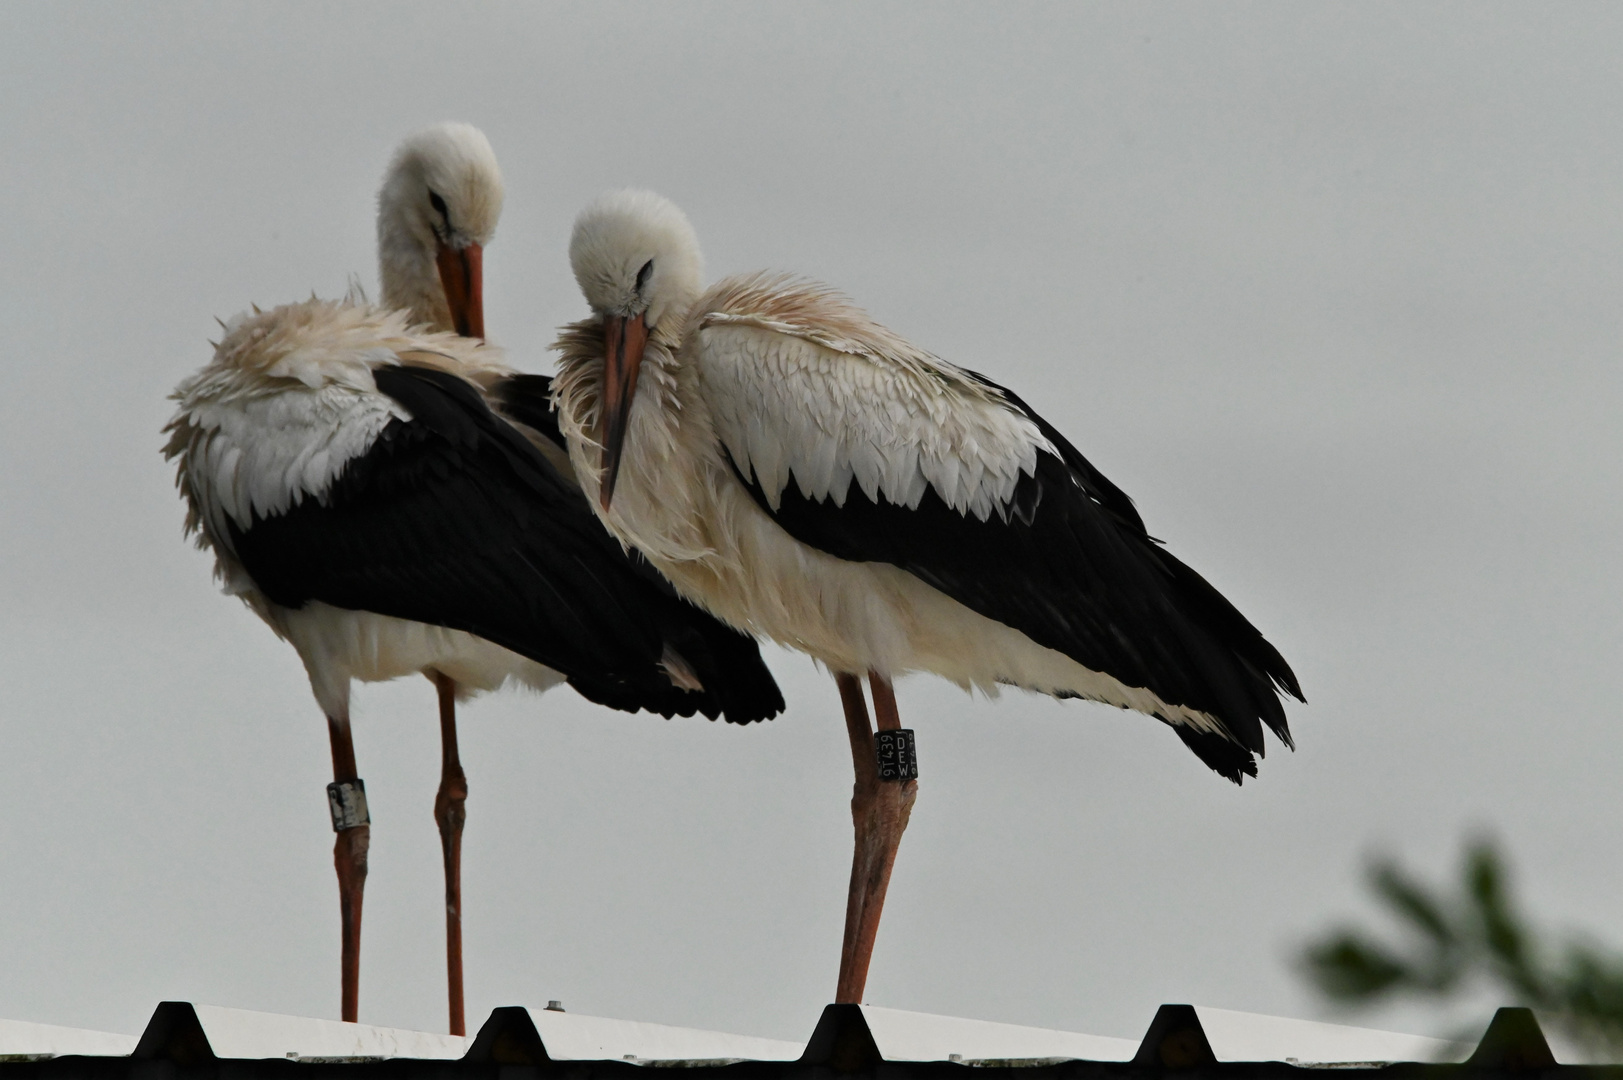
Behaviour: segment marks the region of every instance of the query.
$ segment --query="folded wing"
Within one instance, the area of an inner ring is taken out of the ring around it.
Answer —
[[[1206,763],[1232,780],[1255,772],[1253,753],[1262,753],[1264,724],[1289,745],[1290,738],[1279,690],[1301,697],[1295,677],[1279,653],[1219,592],[1149,536],[1130,500],[1021,399],[983,377],[913,350],[886,332],[833,334],[808,331],[781,313],[737,313],[707,317],[701,333],[701,370],[724,451],[760,506],[797,540],[841,559],[896,565],[975,611],[1128,686],[1148,689],[1173,708],[1161,715]],[[1185,709],[1205,714],[1200,724],[1190,723]]]
[[[373,370],[378,390],[398,406],[366,450],[348,460],[319,497],[308,497],[278,513],[254,513],[246,527],[230,519],[230,545],[260,590],[278,604],[297,608],[310,600],[464,630],[565,673],[571,685],[591,700],[627,711],[643,708],[668,716],[701,713],[742,723],[774,716],[784,703],[753,642],[679,599],[665,582],[604,532],[581,496],[516,429],[491,412],[476,389],[456,376],[427,368],[383,365]],[[701,692],[680,690],[667,675],[674,652],[704,684]]]

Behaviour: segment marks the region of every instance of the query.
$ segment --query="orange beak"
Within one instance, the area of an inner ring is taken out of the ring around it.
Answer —
[[[600,505],[605,512],[609,509],[617,477],[629,415],[633,402],[639,372],[648,337],[644,313],[631,319],[621,316],[605,317],[606,354],[599,426],[599,441],[602,448],[602,467],[600,483]]]
[[[481,339],[485,337],[482,302],[482,247],[478,244],[470,244],[460,250],[440,245],[436,259],[440,277],[455,330],[461,336]]]

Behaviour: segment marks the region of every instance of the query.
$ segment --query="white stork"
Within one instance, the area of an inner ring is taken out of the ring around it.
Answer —
[[[481,251],[492,235],[502,200],[501,177],[485,136],[467,125],[441,125],[406,140],[392,162],[378,200],[379,261],[386,309],[320,299],[242,315],[230,322],[210,364],[179,386],[166,455],[177,461],[179,486],[189,506],[187,529],[216,556],[216,576],[298,651],[329,726],[336,782],[329,787],[342,915],[342,1017],[357,1018],[361,912],[370,822],[355,760],[349,713],[350,683],[425,673],[438,689],[443,755],[442,781],[434,804],[445,860],[450,1029],[465,1035],[461,961],[460,845],[467,788],[456,745],[455,701],[514,682],[542,691],[566,680],[587,698],[612,707],[751,722],[780,712],[783,700],[752,639],[699,611],[603,530],[574,480],[548,460],[565,461],[562,447],[543,437],[552,421],[542,408],[520,427],[494,412],[483,391],[512,377],[520,388],[538,378],[516,376],[482,337]]]
[[[1263,725],[1291,746],[1280,690],[1301,698],[1296,678],[1275,648],[1213,587],[1148,536],[1132,501],[1010,390],[914,347],[825,286],[770,273],[728,278],[704,290],[698,241],[683,212],[658,195],[627,190],[599,198],[576,221],[569,256],[593,316],[563,330],[555,397],[577,476],[611,530],[641,551],[686,595],[731,624],[806,652],[836,673],[855,763],[855,851],[836,1001],[860,1002],[888,879],[917,788],[908,734],[886,736],[900,727],[891,680],[910,671],[928,671],[991,694],[1001,685],[1107,703],[1162,719],[1212,769],[1238,783],[1264,751]],[[867,673],[881,736],[871,730],[859,676]]]

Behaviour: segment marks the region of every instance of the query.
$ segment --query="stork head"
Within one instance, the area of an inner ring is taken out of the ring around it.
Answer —
[[[410,136],[398,147],[379,192],[377,225],[380,275],[384,306],[410,310],[419,322],[470,337],[483,337],[482,250],[494,234],[505,194],[501,174],[488,140],[477,128],[461,123],[441,123]]]
[[[702,290],[702,257],[695,232],[683,212],[664,197],[646,191],[628,190],[604,194],[584,209],[576,219],[570,246],[571,265],[577,281],[593,311],[604,324],[606,352],[597,438],[603,450],[600,502],[606,512],[611,501],[643,355],[650,337],[675,347],[686,313]]]

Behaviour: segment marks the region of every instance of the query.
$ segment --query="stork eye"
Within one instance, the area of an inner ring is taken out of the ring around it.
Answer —
[[[443,198],[437,193],[431,190],[429,191],[429,200],[434,210],[440,214],[445,221],[449,226],[449,215],[447,206]]]
[[[642,292],[652,272],[654,263],[650,258],[641,268],[637,273],[635,285],[635,291],[639,294]]]

